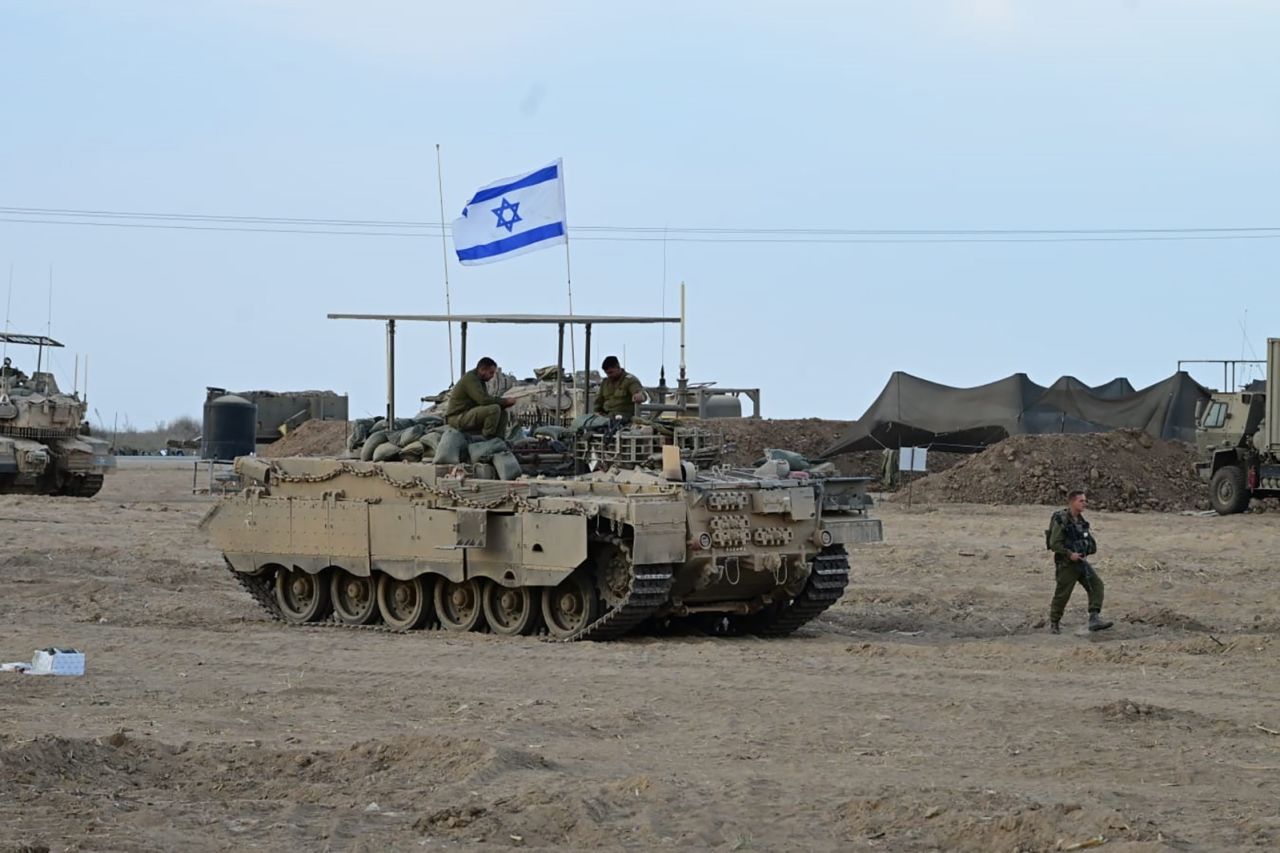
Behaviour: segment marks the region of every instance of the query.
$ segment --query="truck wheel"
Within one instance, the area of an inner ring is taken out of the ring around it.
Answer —
[[[1245,511],[1250,501],[1251,495],[1246,482],[1245,470],[1239,466],[1231,465],[1220,468],[1213,476],[1210,482],[1210,502],[1214,510],[1221,515],[1227,515]]]

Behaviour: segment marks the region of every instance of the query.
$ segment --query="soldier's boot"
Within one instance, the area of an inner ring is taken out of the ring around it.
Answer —
[[[1103,620],[1099,613],[1090,613],[1088,621],[1088,631],[1098,631],[1107,629],[1113,626],[1113,622],[1109,620]]]
[[[1061,633],[1060,625],[1059,621],[1050,621],[1050,633],[1056,635]]]

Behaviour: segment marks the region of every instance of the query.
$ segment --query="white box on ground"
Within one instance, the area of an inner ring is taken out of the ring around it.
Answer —
[[[905,472],[922,472],[926,470],[928,448],[904,447],[899,449],[899,470]]]
[[[33,675],[53,675],[82,676],[84,672],[84,653],[74,649],[50,648],[35,650],[31,668],[28,672]]]

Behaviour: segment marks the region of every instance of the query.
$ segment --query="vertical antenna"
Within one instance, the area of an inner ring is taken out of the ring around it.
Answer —
[[[437,158],[438,190],[441,224],[442,257],[444,268],[444,281],[446,301],[446,314],[452,317],[450,290],[448,272],[448,256],[445,231],[446,227],[444,215],[442,177],[441,146],[437,142],[436,147]],[[454,384],[453,332],[451,319],[447,324],[448,330],[448,339],[450,374],[450,385]]]
[[[12,295],[12,289],[14,269],[14,265],[11,260],[9,271],[8,294],[6,308],[5,328],[6,338],[3,345],[3,355],[7,358],[7,335],[10,330],[10,314]]]
[[[667,270],[667,225],[664,224],[662,249],[663,247],[663,257],[661,291],[662,300],[660,316],[666,317],[666,292]],[[665,388],[665,361],[667,356],[666,345],[666,323],[660,323],[661,331],[661,351],[659,387]]]
[[[48,292],[48,301],[47,316],[46,337],[51,336],[52,301],[53,291],[53,267],[51,263],[49,267]],[[37,373],[43,369],[43,363],[42,359],[44,347],[42,343],[38,348]]]
[[[685,335],[686,330],[685,325],[686,320],[685,299],[685,284],[682,280],[680,287],[680,358],[678,384],[679,391],[680,415],[683,416],[687,414],[688,398],[688,385],[685,356],[686,352]]]

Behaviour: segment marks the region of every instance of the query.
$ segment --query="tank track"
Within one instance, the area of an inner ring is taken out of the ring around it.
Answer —
[[[840,599],[848,583],[850,567],[844,545],[835,545],[824,549],[814,558],[812,571],[802,591],[792,600],[775,605],[749,617],[730,617],[730,624],[736,632],[749,633],[763,637],[780,637],[789,635],[805,624],[811,621]]]
[[[81,477],[72,477],[63,487],[61,494],[78,497],[91,497],[95,495],[101,490],[104,480],[104,474],[88,474]]]
[[[619,638],[647,619],[666,603],[673,581],[673,567],[669,565],[650,565],[641,567],[634,573],[632,587],[626,599],[575,634],[562,638],[556,638],[544,633],[543,640],[549,642],[571,642],[583,640],[601,641]],[[380,624],[362,625],[348,625],[338,622],[333,615],[322,621],[295,625],[285,620],[275,599],[273,577],[267,574],[251,575],[235,571],[229,562],[224,563],[239,584],[268,615],[272,620],[304,628],[337,628],[388,633],[400,633]],[[438,623],[433,619],[432,625],[438,629]]]
[[[632,563],[632,584],[625,599],[575,634],[563,638],[545,637],[549,642],[571,642],[581,640],[609,640],[621,637],[652,616],[667,602],[674,581],[673,566],[669,564],[660,564],[637,566]],[[624,540],[617,536],[599,534],[592,536],[592,541],[609,542],[630,556],[630,549]]]
[[[274,621],[285,622],[274,595],[272,578],[266,575],[253,575],[237,572],[228,561],[224,560],[225,566],[239,584],[270,617]]]

